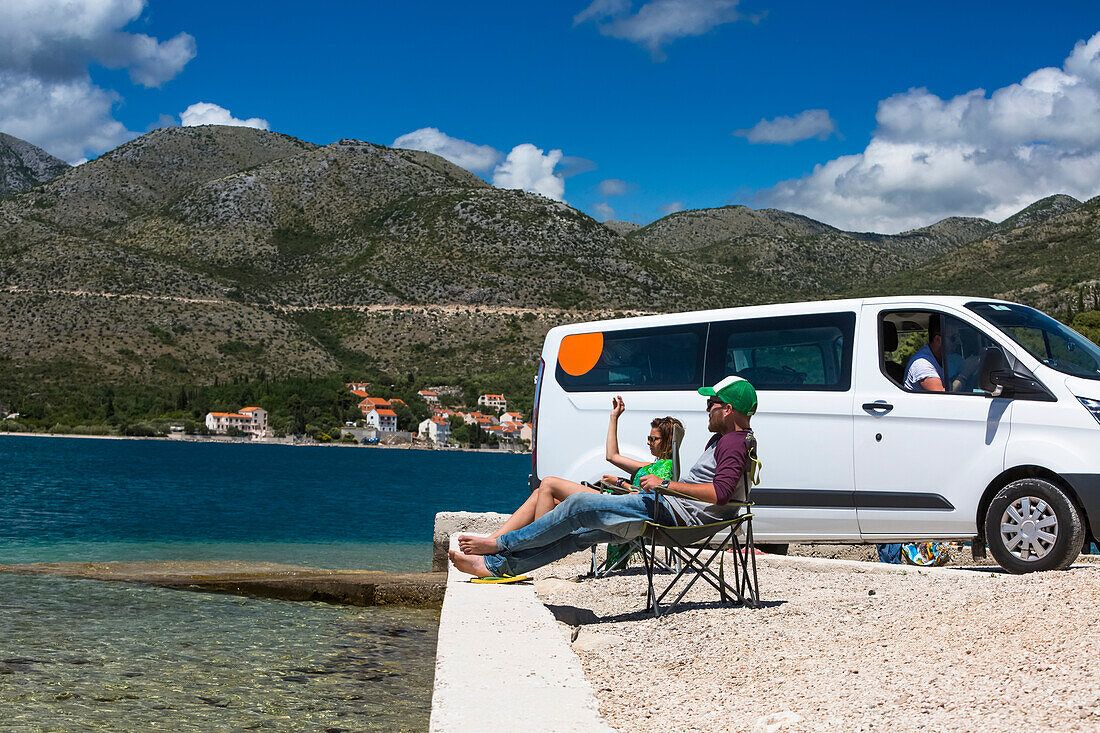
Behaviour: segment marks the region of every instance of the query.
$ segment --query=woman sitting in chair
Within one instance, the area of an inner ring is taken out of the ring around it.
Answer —
[[[672,417],[655,418],[651,423],[651,430],[648,438],[649,450],[656,460],[649,463],[624,456],[618,451],[618,419],[626,408],[622,396],[613,398],[606,443],[606,460],[631,475],[631,481],[615,476],[603,475],[602,482],[624,488],[639,488],[642,476],[653,474],[663,479],[672,479],[673,430],[676,425],[682,429],[682,422]],[[544,478],[530,496],[491,537],[495,538],[531,523],[550,511],[568,496],[578,492],[597,493],[597,489],[557,477]],[[464,550],[464,537],[459,537],[459,546]]]

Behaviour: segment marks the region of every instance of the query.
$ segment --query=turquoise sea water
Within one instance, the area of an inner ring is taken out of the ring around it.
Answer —
[[[233,597],[90,581],[0,575],[0,727],[30,730],[240,730],[423,730],[427,726],[438,612],[346,607]],[[258,560],[336,568],[429,570],[434,513],[445,510],[509,511],[525,497],[530,456],[428,451],[47,438],[0,435],[0,563],[55,561],[161,560]]]

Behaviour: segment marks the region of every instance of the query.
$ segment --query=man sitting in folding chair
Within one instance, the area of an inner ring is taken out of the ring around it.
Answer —
[[[686,478],[711,473],[711,482],[669,482],[650,475],[642,478],[640,493],[623,495],[576,493],[530,525],[494,538],[465,536],[468,553],[450,551],[450,559],[459,570],[478,577],[504,577],[518,575],[599,543],[619,543],[639,537],[653,527],[710,527],[742,521],[746,488],[754,463],[754,446],[749,421],[757,406],[756,391],[749,382],[732,375],[712,387],[698,390],[707,397],[708,429],[717,434]],[[659,611],[651,588],[650,601],[655,613]],[[745,544],[751,550],[751,533]],[[750,595],[755,606],[755,586]],[[736,543],[736,531],[728,533]],[[738,580],[738,596],[744,581]]]

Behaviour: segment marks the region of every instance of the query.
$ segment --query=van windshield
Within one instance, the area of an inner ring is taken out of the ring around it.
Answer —
[[[1042,312],[1026,306],[1011,304],[969,302],[966,307],[991,323],[1047,366],[1066,374],[1100,381],[1100,348],[1086,338]]]

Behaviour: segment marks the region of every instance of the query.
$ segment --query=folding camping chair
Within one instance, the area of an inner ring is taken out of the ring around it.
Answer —
[[[591,564],[588,577],[604,577],[613,571],[626,569],[634,554],[645,550],[643,539],[639,537],[617,545],[607,545],[607,552],[602,563],[598,561],[596,547],[591,549]],[[683,426],[674,424],[672,438],[672,481],[678,481],[680,476],[680,447],[685,434]],[[666,553],[666,557],[663,561],[658,559],[654,561],[660,569],[672,572],[680,568],[674,568],[671,556]],[[585,484],[594,488],[616,494],[631,493],[613,486],[602,483],[598,485]],[[611,550],[612,546],[622,548],[617,554],[612,555]]]
[[[666,607],[666,611],[676,606],[700,577],[717,590],[723,603],[754,608],[760,608],[759,590],[752,527],[751,503],[748,499],[752,486],[759,482],[760,461],[757,457],[755,439],[749,446],[750,461],[742,478],[746,502],[729,502],[724,506],[737,508],[737,514],[729,519],[706,525],[669,525],[658,523],[656,516],[645,524],[645,531],[641,537],[648,584],[646,610],[652,610],[655,617],[661,615],[661,603],[686,575],[690,576],[677,596]],[[657,546],[663,547],[679,565],[678,573],[658,595],[654,584],[654,573],[660,566],[656,557]],[[732,585],[726,581],[724,565],[727,553],[731,556],[734,576]],[[663,494],[689,499],[693,498],[670,490],[657,490]],[[718,572],[711,567],[717,558]]]

